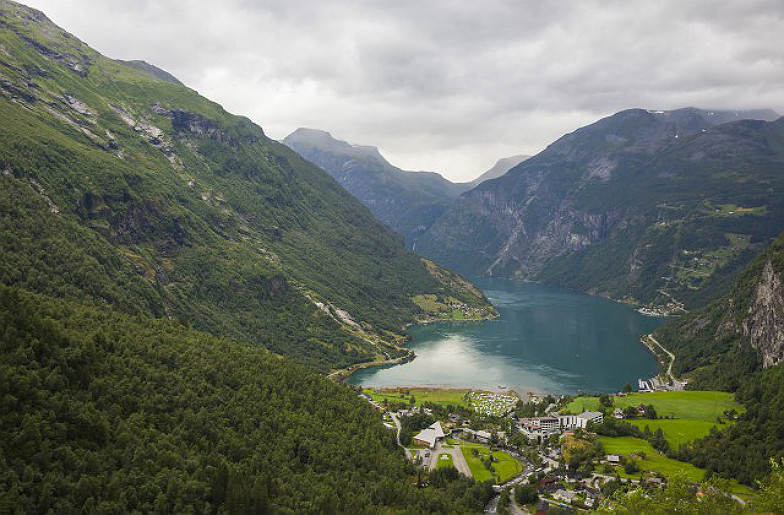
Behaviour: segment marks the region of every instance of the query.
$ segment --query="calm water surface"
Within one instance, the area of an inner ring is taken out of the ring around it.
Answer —
[[[412,362],[402,365],[372,368],[359,371],[349,378],[349,383],[370,386],[440,386],[496,389],[500,386],[515,388],[520,392],[574,393],[578,390],[593,392],[617,391],[628,381],[636,387],[636,379],[649,377],[656,373],[657,365],[653,356],[639,341],[640,336],[649,333],[662,323],[663,319],[643,316],[627,306],[603,299],[538,284],[496,279],[478,279],[473,282],[481,287],[500,313],[500,318],[492,321],[442,323],[412,328],[410,332],[413,338],[410,344],[417,356]]]

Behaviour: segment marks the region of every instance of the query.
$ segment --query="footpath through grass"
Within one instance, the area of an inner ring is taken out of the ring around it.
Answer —
[[[480,482],[492,480],[497,483],[502,483],[507,481],[521,472],[523,468],[521,463],[506,452],[499,450],[491,452],[490,448],[484,445],[463,442],[461,445],[461,449],[474,479]],[[488,459],[491,455],[499,461],[492,463],[494,473],[487,469],[481,459]],[[476,454],[472,451],[477,450]]]

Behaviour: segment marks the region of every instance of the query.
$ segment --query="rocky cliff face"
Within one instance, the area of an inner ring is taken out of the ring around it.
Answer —
[[[784,234],[741,272],[731,291],[708,306],[671,321],[657,331],[658,340],[676,354],[675,373],[690,375],[696,388],[719,388],[733,390],[741,383],[743,378],[755,370],[774,367],[784,360]]]
[[[747,311],[747,315],[742,325],[742,344],[751,346],[756,351],[764,368],[775,366],[784,360],[784,286],[781,273],[775,271],[772,261],[768,260],[764,267],[762,275],[755,291],[753,299]]]
[[[516,277],[540,280],[673,312],[701,305],[727,291],[728,279],[776,236],[784,222],[784,201],[776,193],[784,184],[784,121],[741,121],[719,124],[732,116],[692,109],[664,112],[626,110],[569,134],[499,178],[480,185],[461,196],[421,239],[416,249],[428,257],[466,273]]]

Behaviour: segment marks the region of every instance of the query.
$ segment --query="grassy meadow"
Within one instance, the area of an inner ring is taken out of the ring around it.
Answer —
[[[650,419],[629,419],[628,422],[642,429],[647,425],[653,433],[660,427],[671,448],[676,449],[681,445],[707,435],[713,426],[723,427],[718,422],[718,418],[725,419],[724,412],[733,409],[738,413],[744,412],[743,406],[735,401],[731,393],[712,391],[681,391],[673,392],[631,393],[624,397],[613,397],[614,407],[623,408],[642,404],[654,406],[658,416],[668,418]],[[572,413],[579,413],[585,410],[597,410],[601,407],[598,397],[581,396],[576,398],[568,404],[566,410]]]
[[[612,437],[598,436],[606,453],[625,455],[629,460],[631,456],[636,454],[633,458],[641,470],[659,473],[665,477],[669,477],[679,472],[683,473],[689,481],[703,482],[705,470],[691,464],[672,459],[660,454],[645,440],[632,437]],[[733,480],[730,483],[729,491],[746,499],[753,498],[753,490]],[[620,465],[614,468],[620,477],[639,479],[640,473],[627,474]],[[644,458],[640,457],[640,453],[645,454]]]
[[[380,403],[385,400],[390,403],[395,402],[409,402],[410,396],[414,397],[416,406],[421,406],[423,403],[428,402],[445,406],[452,405],[470,408],[469,402],[465,400],[464,396],[472,390],[465,389],[439,389],[417,388],[400,388],[378,389],[367,388],[362,391],[371,396],[375,401]]]
[[[703,480],[704,470],[698,468],[691,464],[672,459],[660,454],[645,440],[632,437],[608,437],[600,436],[599,439],[606,453],[623,455],[628,458],[634,454],[644,453],[646,458],[635,458],[639,467],[643,471],[650,471],[657,472],[665,476],[669,476],[679,471],[684,472],[689,480],[697,482]],[[639,473],[631,474],[626,474],[621,466],[616,469],[622,477],[639,478]]]
[[[452,455],[447,453],[443,453],[437,456],[437,460],[436,469],[451,467],[455,468],[454,467],[454,463]]]
[[[523,468],[521,463],[506,452],[498,450],[493,452],[489,447],[483,445],[463,442],[460,446],[467,463],[475,480],[480,482],[490,480],[500,483],[507,481],[521,472]],[[487,458],[491,455],[499,461],[492,463],[496,473],[491,473],[482,463],[481,458]],[[478,455],[474,455],[473,449],[478,450]]]

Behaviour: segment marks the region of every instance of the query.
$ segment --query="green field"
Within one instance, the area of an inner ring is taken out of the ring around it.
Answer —
[[[489,480],[493,480],[497,483],[502,483],[512,478],[521,472],[523,468],[521,463],[504,451],[493,451],[491,455],[499,461],[493,464],[495,471],[494,475],[488,470],[485,467],[479,457],[488,457],[491,453],[490,448],[484,445],[468,443],[461,443],[462,451],[474,479],[481,482]],[[471,449],[478,449],[480,456],[475,456]]]
[[[438,456],[437,459],[436,469],[447,468],[445,467],[450,467],[454,468],[453,457],[449,454],[443,453]]]
[[[420,294],[412,297],[412,302],[421,308],[423,311],[432,315],[437,315],[441,318],[455,320],[465,320],[465,314],[459,309],[454,309],[449,305],[454,304],[464,304],[453,297],[447,297],[441,300],[436,294]]]
[[[681,445],[703,437],[708,435],[711,427],[716,426],[722,427],[715,422],[690,419],[657,419],[653,420],[643,419],[637,419],[635,420],[626,420],[631,424],[636,426],[643,430],[647,424],[651,432],[655,432],[659,428],[661,428],[671,449],[676,449]]]
[[[659,416],[671,416],[675,418],[706,420],[715,421],[717,416],[722,416],[723,411],[733,408],[740,413],[743,409],[742,405],[736,402],[732,393],[713,391],[681,391],[675,392],[631,393],[624,397],[613,397],[614,406],[622,408],[642,404],[650,404],[654,405]],[[579,413],[585,410],[597,410],[600,406],[598,397],[577,397],[567,405],[566,410],[572,413]]]
[[[702,481],[704,477],[704,470],[691,464],[672,459],[658,453],[647,441],[632,437],[610,437],[600,436],[599,439],[606,454],[619,454],[628,457],[632,454],[641,452],[645,453],[645,459],[637,459],[637,463],[640,469],[646,471],[653,471],[665,476],[670,476],[679,471],[683,472],[688,480],[696,482]],[[754,494],[752,490],[734,481],[730,482],[731,486],[730,491],[747,499]],[[618,474],[624,478],[639,478],[640,473],[626,474],[623,467],[615,467]]]
[[[613,397],[614,407],[621,408],[643,404],[654,406],[659,417],[674,417],[670,419],[631,419],[626,421],[643,429],[647,424],[652,432],[661,427],[671,448],[676,449],[680,445],[705,436],[709,433],[711,427],[717,426],[720,430],[722,426],[717,423],[717,417],[724,417],[724,411],[734,409],[739,413],[744,411],[743,406],[735,401],[733,395],[725,392],[709,391],[683,391],[675,392],[632,393],[625,397]],[[567,405],[566,410],[572,413],[579,413],[585,410],[598,410],[600,406],[598,397],[578,397]]]
[[[600,436],[599,439],[606,454],[618,454],[626,456],[639,452],[645,453],[646,457],[637,461],[638,466],[643,470],[655,471],[665,476],[669,476],[678,471],[683,471],[690,481],[702,481],[705,472],[691,464],[678,461],[659,454],[647,441],[632,437],[608,437]],[[619,474],[623,477],[634,477],[639,478],[639,473],[630,475],[625,474],[623,468],[618,468]]]
[[[413,394],[416,406],[420,406],[425,402],[429,402],[446,406],[449,405],[457,405],[470,408],[469,404],[464,398],[465,394],[471,391],[464,389],[437,389],[415,388],[403,388],[399,389],[363,389],[363,392],[369,395],[376,401],[380,403],[386,400],[389,402],[408,402]]]

